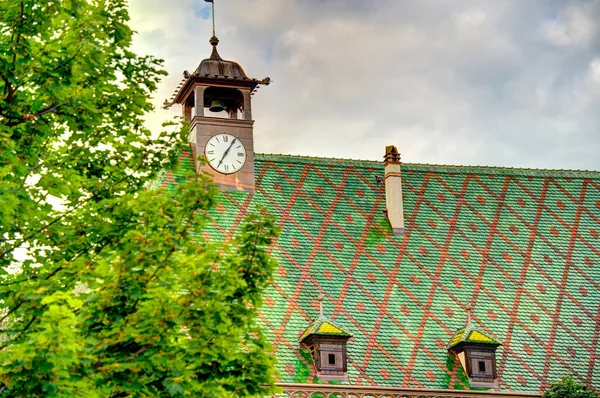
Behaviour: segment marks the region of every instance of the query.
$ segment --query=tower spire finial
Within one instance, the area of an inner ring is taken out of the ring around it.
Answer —
[[[206,2],[210,2],[212,7],[212,36],[209,41],[209,42],[213,47],[210,59],[217,60],[222,60],[222,59],[218,53],[217,48],[217,46],[219,42],[218,38],[216,37],[215,24],[215,11],[214,0],[205,0]]]
[[[317,298],[318,302],[319,300],[319,304],[320,318],[323,319],[324,319],[323,306],[324,295],[322,294],[320,294]]]
[[[473,307],[470,304],[465,307],[465,311],[467,312],[467,325],[471,323],[471,319]]]

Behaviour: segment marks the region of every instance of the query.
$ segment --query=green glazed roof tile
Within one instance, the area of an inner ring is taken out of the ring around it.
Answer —
[[[600,172],[411,164],[401,164],[406,236],[394,236],[383,212],[386,207],[384,186],[376,179],[385,173],[382,162],[255,154],[256,192],[225,191],[220,198],[220,206],[212,210],[213,223],[205,228],[211,239],[227,239],[238,227],[239,217],[261,203],[279,218],[282,231],[271,252],[280,264],[272,287],[266,293],[260,317],[274,349],[282,382],[312,382],[315,375],[310,359],[297,343],[319,312],[316,296],[324,294],[324,312],[331,315],[331,323],[353,336],[347,344],[349,384],[443,388],[470,388],[459,363],[447,353],[448,343],[465,323],[465,306],[473,305],[472,324],[480,333],[504,344],[498,348],[497,363],[500,386],[503,390],[538,391],[566,372],[600,389],[600,366],[590,367],[591,358],[600,359],[600,345],[594,345],[600,289]],[[181,156],[182,163],[177,173],[163,173],[152,187],[174,189],[193,164],[186,153]]]

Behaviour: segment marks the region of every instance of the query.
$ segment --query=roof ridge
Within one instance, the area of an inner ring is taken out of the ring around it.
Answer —
[[[532,168],[517,167],[495,166],[459,165],[438,164],[416,163],[403,162],[402,166],[408,169],[416,169],[424,171],[434,171],[438,172],[442,171],[453,172],[473,172],[475,173],[484,171],[490,174],[510,174],[540,176],[549,176],[558,175],[568,177],[600,177],[600,171],[590,170],[566,169],[554,169]],[[334,162],[338,164],[383,166],[383,161],[379,161],[363,159],[358,159],[327,157],[321,157],[287,154],[255,153],[255,156],[266,160],[275,159],[281,160],[283,159],[296,160],[304,163],[309,162],[316,162],[321,164]]]
[[[378,165],[383,165],[383,162],[373,160],[361,159],[342,158],[330,157],[321,157],[302,155],[286,154],[264,153],[255,153],[255,156],[270,158],[287,158],[303,160],[308,160],[322,162],[327,162],[331,161],[343,163],[344,162],[359,163],[363,163]]]

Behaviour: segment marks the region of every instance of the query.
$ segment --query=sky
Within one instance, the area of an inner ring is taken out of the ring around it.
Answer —
[[[256,78],[270,77],[273,84],[261,88],[253,98],[254,144],[256,152],[359,159],[382,160],[386,145],[397,145],[403,162],[416,163],[600,170],[600,0],[215,0],[216,29],[221,57],[240,63],[248,76]],[[161,122],[182,113],[177,105],[166,111],[159,108],[180,83],[183,70],[193,71],[210,54],[211,18],[210,4],[202,0],[130,0],[131,25],[138,33],[133,44],[135,51],[164,59],[169,76],[164,79],[155,98],[157,110],[146,119],[153,130],[159,131]]]

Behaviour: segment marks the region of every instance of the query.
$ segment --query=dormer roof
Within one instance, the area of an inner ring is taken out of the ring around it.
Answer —
[[[352,337],[352,335],[333,323],[333,322],[325,318],[319,317],[311,323],[302,335],[299,342],[301,343],[309,337],[313,335],[320,336],[329,336],[348,337]]]
[[[478,329],[471,323],[468,323],[465,327],[460,329],[455,333],[448,346],[449,350],[457,346],[462,343],[488,344],[489,345],[498,346],[502,344],[488,334]]]

